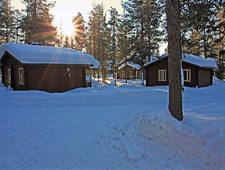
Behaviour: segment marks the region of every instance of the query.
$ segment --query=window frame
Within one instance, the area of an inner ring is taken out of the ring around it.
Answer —
[[[126,77],[126,71],[122,70],[121,71],[121,79],[125,79]]]
[[[166,82],[167,80],[167,70],[165,69],[162,69],[158,70],[158,81],[162,82]],[[161,79],[161,71],[163,73],[163,77]]]
[[[19,67],[18,69],[18,73],[19,79],[18,78],[19,82],[19,85],[24,85],[24,68],[23,67]]]
[[[183,69],[183,76],[184,82],[191,82],[191,69]],[[184,78],[186,77],[187,79]],[[185,75],[186,73],[186,76]]]

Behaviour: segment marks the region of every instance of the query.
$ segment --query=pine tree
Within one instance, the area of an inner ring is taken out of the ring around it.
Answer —
[[[57,39],[55,45],[59,47],[63,47],[64,36],[63,27],[62,29],[63,24],[63,20],[61,19],[59,23],[59,25],[57,29],[58,29],[57,32],[57,37],[56,35]]]
[[[160,11],[157,5],[156,0],[130,0],[126,1],[122,4],[125,11],[125,16],[127,20],[127,22],[131,22],[131,29],[130,33],[129,33],[132,39],[132,47],[133,45],[132,52],[134,53],[135,61],[136,62],[141,65],[142,73],[142,85],[143,83],[143,67],[146,62],[147,61],[149,56],[153,55],[158,53],[159,46],[158,44],[161,40],[160,36],[162,35],[160,29],[159,30],[160,26],[159,23],[161,15],[160,16]]]
[[[107,62],[108,58],[107,59],[108,53],[108,46],[109,48],[108,41],[108,30],[106,20],[106,15],[104,11],[103,5],[101,5],[97,4],[99,5],[94,5],[94,7],[90,14],[89,23],[88,21],[89,28],[87,29],[88,31],[87,43],[86,44],[87,52],[94,56],[95,56],[96,59],[100,61],[100,70],[102,75],[103,81],[106,79],[107,73],[107,66],[108,66]]]
[[[225,49],[222,48],[224,48],[225,40],[225,7],[224,5],[217,15],[218,21],[216,25],[218,29],[217,38],[218,36],[217,41],[217,42],[221,50],[225,50]]]
[[[205,58],[210,57],[214,57],[216,52],[214,41],[216,28],[216,24],[217,20],[216,15],[221,7],[223,3],[221,0],[213,0],[215,1],[207,0],[200,0],[196,1],[192,0],[185,1],[183,0],[181,4],[182,8],[181,15],[182,39],[183,39],[183,51],[185,52],[189,52],[190,46],[192,47],[197,44],[196,43],[193,36],[194,34],[198,33],[199,42],[198,46],[199,46],[201,53],[199,54],[205,57]]]
[[[14,19],[14,12],[11,6],[10,0],[2,0],[2,2],[0,4],[0,36],[0,44],[13,41],[15,39],[14,34],[15,36],[14,32],[15,28],[13,23]]]
[[[168,60],[168,67],[169,95],[169,110],[174,117],[178,120],[183,120],[182,101],[182,93],[181,72],[181,54],[182,56],[181,49],[181,38],[180,17],[180,1],[178,0],[166,0],[166,13],[167,17],[168,45],[168,51],[169,55]]]
[[[225,5],[219,12],[217,16],[218,20],[219,19],[217,23],[218,32],[217,33],[216,45],[218,50],[218,54],[217,58],[218,60],[218,64],[217,77],[222,80],[225,79],[225,67],[224,62],[225,64]]]
[[[14,12],[14,23],[13,21],[14,25],[14,29],[15,41],[16,43],[23,42],[24,40],[24,35],[21,28],[22,20],[22,14],[17,8]]]
[[[55,3],[47,3],[47,0],[23,0],[23,2],[26,6],[26,10],[24,11],[27,13],[23,16],[23,20],[22,29],[24,31],[25,35],[25,43],[39,42],[39,44],[46,45],[51,45],[56,41],[55,37],[57,32],[55,27],[53,26],[52,25],[53,17],[49,12],[49,11],[53,6],[54,8]]]
[[[75,17],[74,16],[72,21],[74,25],[74,35],[75,45],[75,49],[78,50],[82,51],[83,49],[83,48],[85,41],[86,36],[85,31],[85,22],[81,13],[78,13]]]
[[[109,41],[110,45],[109,52],[109,59],[111,62],[111,69],[112,69],[115,80],[115,84],[116,86],[117,72],[118,54],[118,42],[119,28],[121,21],[119,17],[121,17],[116,9],[111,7],[110,11],[109,9],[110,15],[110,17],[108,22],[109,30]]]
[[[120,61],[124,60],[125,62],[125,64],[127,64],[128,56],[132,48],[132,41],[131,37],[129,33],[131,32],[132,28],[131,23],[127,21],[124,14],[122,15],[121,24],[119,25],[118,42],[118,60]],[[127,68],[126,66],[125,74],[126,80],[126,84],[127,82]]]
[[[64,47],[70,48],[70,41],[68,36],[66,36],[64,41],[63,46]]]

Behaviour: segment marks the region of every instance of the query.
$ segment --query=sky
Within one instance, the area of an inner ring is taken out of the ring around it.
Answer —
[[[104,3],[103,4],[106,10],[110,9],[111,6],[115,8],[121,13],[122,13],[122,11],[121,0],[55,0],[56,2],[56,4],[54,8],[52,8],[50,12],[54,15],[54,19],[53,24],[56,26],[58,26],[60,22],[61,19],[63,23],[63,29],[65,34],[71,35],[73,30],[72,19],[79,11],[83,16],[85,21],[88,21],[89,17],[89,14],[92,9],[92,7],[93,3],[98,4]],[[24,8],[24,6],[21,2],[20,0],[11,0],[12,4],[15,8],[20,9]],[[48,1],[51,2],[53,1]]]
[[[109,7],[113,7],[117,9],[119,13],[122,13],[123,11],[121,4],[121,0],[55,0],[56,4],[55,7],[50,10],[50,12],[54,15],[54,19],[53,23],[55,26],[59,26],[60,21],[62,20],[63,24],[63,30],[65,35],[72,35],[74,30],[72,22],[72,18],[77,15],[79,11],[83,16],[86,23],[89,19],[89,14],[90,12],[93,8],[92,4],[99,4],[103,3],[105,10],[107,10],[111,8]],[[12,6],[17,9],[19,9],[19,10],[24,8],[24,6],[21,2],[21,0],[11,0]],[[163,54],[165,51],[165,47],[166,49],[167,45],[168,44],[162,43],[160,45],[160,54]],[[48,2],[52,2],[52,0],[51,1]]]

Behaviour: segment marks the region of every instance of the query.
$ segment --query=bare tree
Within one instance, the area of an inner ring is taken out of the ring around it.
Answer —
[[[183,120],[182,101],[182,93],[181,72],[181,54],[182,56],[181,49],[181,38],[180,17],[180,0],[166,0],[166,12],[167,18],[168,46],[168,51],[169,55],[168,60],[168,68],[169,90],[169,110],[174,117],[179,121]]]

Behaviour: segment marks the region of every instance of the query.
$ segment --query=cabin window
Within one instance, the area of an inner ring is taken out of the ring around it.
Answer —
[[[11,69],[9,67],[8,72],[8,84],[11,84]]]
[[[126,78],[126,76],[125,71],[121,71],[121,77],[122,79]]]
[[[183,72],[184,82],[191,82],[191,69],[183,69]]]
[[[158,81],[166,81],[166,70],[158,70]]]
[[[19,76],[19,85],[24,85],[24,69],[23,68],[19,68],[18,70]]]

